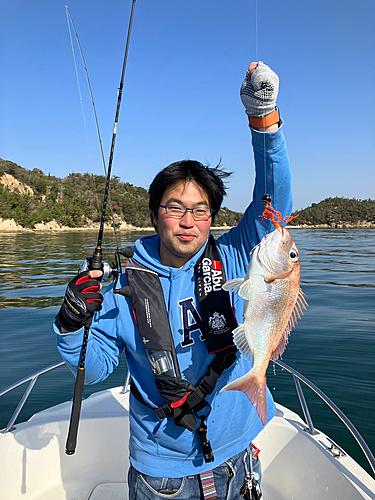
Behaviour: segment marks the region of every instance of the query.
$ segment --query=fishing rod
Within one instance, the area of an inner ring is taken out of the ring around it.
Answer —
[[[91,259],[87,259],[87,265],[89,270],[103,270],[102,280],[112,275],[115,277],[116,283],[121,271],[120,255],[129,256],[125,250],[116,249],[116,265],[115,269],[103,265],[102,244],[105,222],[106,211],[109,192],[113,158],[116,138],[120,107],[121,103],[130,39],[135,6],[136,0],[132,0],[132,5],[128,29],[125,52],[120,83],[118,91],[118,96],[113,133],[108,166],[101,218],[97,243]],[[75,384],[73,402],[65,452],[68,456],[75,453],[79,421],[80,417],[85,375],[85,360],[89,331],[92,321],[92,317],[90,317],[85,324],[84,336],[82,346],[80,364],[78,368]],[[126,295],[126,290],[120,290],[116,292]]]
[[[107,176],[107,172],[106,165],[101,136],[97,114],[90,80],[86,63],[81,45],[75,25],[71,14],[67,3],[65,6],[72,51],[76,74],[79,93],[80,97],[81,105],[82,107],[82,99],[81,94],[78,74],[75,57],[73,42],[71,34],[70,24],[72,26],[77,43],[85,73],[91,100],[95,121],[98,139],[100,148],[102,163],[103,163],[104,175]],[[110,193],[109,194],[109,203],[111,212],[113,228],[115,237],[116,247],[118,249],[118,241],[117,236],[116,227]],[[83,106],[82,111],[83,113]]]

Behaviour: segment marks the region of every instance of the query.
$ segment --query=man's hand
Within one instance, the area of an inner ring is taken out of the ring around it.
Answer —
[[[275,110],[279,86],[279,78],[269,67],[262,62],[256,63],[253,62],[250,66],[247,72],[241,87],[240,94],[241,100],[245,107],[246,114],[251,117],[263,117],[271,113]]]
[[[71,332],[80,329],[94,313],[102,308],[103,296],[99,293],[103,286],[98,279],[103,275],[101,271],[95,270],[93,271],[86,271],[79,274],[68,284],[64,300],[59,312],[56,317],[56,320],[62,328],[62,332]]]

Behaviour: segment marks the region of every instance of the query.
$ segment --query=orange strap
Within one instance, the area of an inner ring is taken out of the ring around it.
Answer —
[[[252,128],[264,128],[275,124],[279,122],[280,120],[278,108],[276,108],[273,112],[269,114],[264,117],[250,117],[249,115],[249,123]]]

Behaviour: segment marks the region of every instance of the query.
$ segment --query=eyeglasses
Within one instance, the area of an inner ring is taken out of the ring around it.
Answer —
[[[166,210],[166,214],[174,218],[181,219],[189,210],[192,214],[194,220],[203,220],[201,221],[207,220],[211,217],[214,211],[213,209],[204,207],[191,208],[187,208],[179,205],[158,205]]]

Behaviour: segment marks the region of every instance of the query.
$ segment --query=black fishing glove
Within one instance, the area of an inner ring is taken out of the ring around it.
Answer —
[[[61,327],[70,332],[80,329],[94,313],[102,309],[103,296],[99,292],[101,285],[99,279],[89,277],[89,270],[79,274],[68,284],[64,300],[59,312],[55,318]]]
[[[263,117],[271,113],[275,110],[279,86],[279,79],[277,75],[270,67],[259,61],[256,68],[252,71],[247,71],[246,75],[241,87],[240,96],[245,109],[246,114],[251,117]]]

